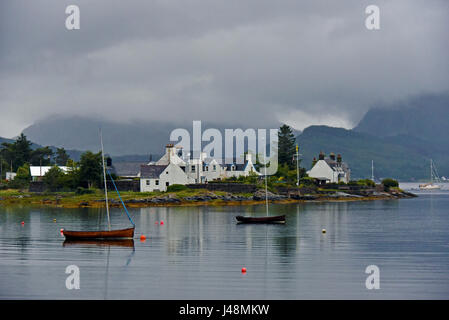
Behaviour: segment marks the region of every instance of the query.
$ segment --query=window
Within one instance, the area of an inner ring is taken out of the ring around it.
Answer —
[[[169,174],[168,170],[166,173],[167,174]]]
[[[208,166],[205,166],[205,171],[208,171]]]
[[[150,180],[146,180],[146,184],[147,186],[150,185]]]
[[[216,165],[213,165],[213,171],[216,171]]]
[[[155,180],[155,185],[159,185],[159,180]]]
[[[169,186],[169,182],[166,182],[166,186],[168,187]]]
[[[195,172],[195,167],[193,164],[191,167],[191,171],[194,172]]]

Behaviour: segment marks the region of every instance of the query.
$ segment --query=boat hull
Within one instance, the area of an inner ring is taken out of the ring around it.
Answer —
[[[134,227],[132,228],[118,230],[104,231],[77,231],[63,230],[63,234],[67,240],[83,240],[81,239],[92,240],[94,239],[103,240],[130,239],[134,238]]]
[[[240,223],[285,223],[285,215],[281,215],[281,216],[258,217],[252,217],[236,216],[236,220]]]
[[[433,184],[424,184],[419,186],[420,190],[440,190],[441,188],[441,186]]]

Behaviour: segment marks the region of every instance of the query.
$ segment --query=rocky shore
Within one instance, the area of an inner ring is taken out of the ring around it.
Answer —
[[[124,203],[130,207],[167,206],[188,206],[211,205],[241,205],[262,204],[266,201],[277,203],[314,202],[345,201],[361,201],[378,200],[399,199],[417,197],[414,194],[400,190],[392,190],[388,192],[372,192],[368,194],[362,194],[349,193],[338,191],[323,192],[311,194],[290,193],[286,195],[273,193],[268,191],[266,195],[264,190],[259,190],[250,194],[235,194],[227,192],[214,192],[206,190],[198,190],[192,194],[164,193],[156,195],[147,196],[139,193],[126,194],[123,198]],[[80,207],[103,207],[105,203],[104,195],[99,194],[82,196],[71,194],[36,194],[24,193],[22,194],[13,194],[0,197],[0,205],[20,205],[49,206],[73,208]],[[112,197],[109,201],[110,205],[114,207],[122,205],[120,199]]]

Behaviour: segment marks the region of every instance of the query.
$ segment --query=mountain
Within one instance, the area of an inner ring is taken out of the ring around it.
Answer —
[[[307,169],[314,157],[318,157],[320,151],[328,153],[332,152],[341,154],[351,168],[353,178],[369,178],[371,174],[371,160],[374,160],[376,177],[391,177],[403,180],[429,179],[429,159],[433,159],[441,176],[449,176],[449,95],[445,94],[423,95],[393,104],[378,106],[369,110],[357,126],[352,130],[322,126],[312,126],[305,129],[297,138],[300,144],[304,160],[303,164]]]
[[[314,157],[318,158],[319,153],[322,151],[328,155],[332,152],[342,155],[343,161],[347,162],[351,169],[351,177],[355,179],[371,177],[371,161],[374,161],[376,178],[392,177],[403,180],[407,180],[413,178],[418,179],[422,179],[426,177],[427,161],[425,157],[411,148],[396,143],[388,140],[367,134],[341,128],[336,128],[324,126],[312,126],[305,129],[302,134],[297,137],[303,160],[301,164],[309,170]]]
[[[67,149],[88,150],[95,152],[100,149],[99,136],[99,127],[102,131],[105,151],[110,154],[119,156],[133,154],[144,155],[148,155],[152,152],[162,153],[165,145],[169,139],[169,134],[176,126],[159,123],[144,122],[124,123],[118,123],[104,120],[100,120],[77,116],[69,117],[57,116],[53,116],[37,122],[23,130],[23,133],[31,140],[43,145],[49,145],[62,146]]]
[[[414,97],[407,100],[388,105],[380,106],[370,109],[354,129],[354,131],[360,132],[382,137],[414,137],[420,145],[424,140],[428,144],[441,149],[449,149],[449,94],[428,94]]]

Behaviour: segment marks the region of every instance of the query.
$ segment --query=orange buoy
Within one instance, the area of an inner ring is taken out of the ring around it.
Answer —
[[[164,222],[162,221],[161,220],[160,225],[164,225]]]
[[[247,270],[244,266],[241,271],[242,273],[246,273]]]
[[[145,235],[141,235],[140,238],[141,241],[145,241],[146,240],[146,236]]]

